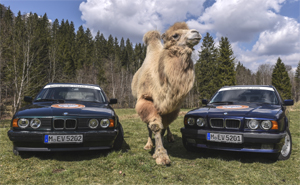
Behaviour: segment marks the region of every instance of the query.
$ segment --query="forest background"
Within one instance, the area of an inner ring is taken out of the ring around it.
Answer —
[[[146,55],[146,46],[141,43],[132,43],[130,39],[118,38],[111,35],[106,39],[100,30],[94,38],[89,28],[85,29],[81,25],[76,32],[73,23],[66,20],[50,22],[46,14],[42,17],[32,13],[23,15],[19,12],[17,16],[8,8],[0,4],[0,119],[10,118],[16,110],[25,104],[22,97],[36,95],[42,87],[48,83],[79,83],[98,84],[105,92],[109,98],[118,98],[118,103],[114,108],[133,108],[136,101],[131,94],[131,82],[134,74],[142,64]],[[221,37],[217,48],[211,35],[207,33],[202,37],[201,49],[195,62],[196,81],[193,88],[188,95],[182,107],[187,108],[200,107],[202,99],[209,99],[220,87],[228,85],[274,85],[280,93],[283,99],[289,99],[300,100],[300,58],[296,71],[293,71],[291,66],[287,65],[278,57],[276,65],[264,64],[258,65],[256,73],[246,68],[241,62],[236,60],[230,42],[227,37]]]

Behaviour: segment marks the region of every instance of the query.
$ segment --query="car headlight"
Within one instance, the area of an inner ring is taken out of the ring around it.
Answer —
[[[30,122],[30,126],[35,129],[39,128],[41,125],[41,120],[36,118],[32,119]]]
[[[262,121],[261,124],[262,129],[267,130],[271,129],[272,127],[272,122],[268,120],[264,120],[266,121]]]
[[[98,127],[99,123],[100,122],[96,119],[90,119],[88,126],[92,129],[94,129]]]
[[[107,128],[110,124],[110,123],[109,119],[102,119],[100,122],[100,126],[103,128]]]
[[[24,118],[22,118],[18,120],[18,125],[20,128],[24,128],[28,127],[29,123],[29,120]]]
[[[194,125],[195,123],[195,119],[193,118],[188,118],[187,121],[188,125]]]
[[[205,124],[205,122],[204,118],[198,118],[196,122],[197,122],[197,124],[199,127],[203,127]]]
[[[257,120],[253,119],[252,119],[248,121],[248,127],[251,129],[257,129],[259,125],[259,122]]]

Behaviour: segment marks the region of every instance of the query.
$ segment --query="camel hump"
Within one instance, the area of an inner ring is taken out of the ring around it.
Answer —
[[[157,31],[150,31],[146,33],[143,38],[144,43],[148,46],[152,41],[155,41],[159,40],[160,42],[161,37],[159,32]]]

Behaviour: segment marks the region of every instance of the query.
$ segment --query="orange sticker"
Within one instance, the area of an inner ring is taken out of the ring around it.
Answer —
[[[77,104],[54,104],[50,107],[57,108],[68,109],[72,109],[83,108],[85,107],[85,105]]]
[[[220,109],[244,109],[249,108],[249,106],[243,105],[226,105],[222,106],[218,106],[215,108]]]

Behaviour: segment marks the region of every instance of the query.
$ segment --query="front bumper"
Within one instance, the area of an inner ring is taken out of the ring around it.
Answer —
[[[202,130],[181,128],[181,130],[183,141],[188,146],[200,148],[231,151],[247,152],[268,153],[276,153],[280,152],[285,140],[286,132],[280,133],[257,133],[235,132],[222,131],[208,130]],[[240,144],[231,143],[215,142],[209,141],[206,139],[207,133],[211,133],[228,134],[242,135],[244,141]]]
[[[35,131],[19,131],[9,130],[8,133],[9,138],[13,143],[15,150],[20,151],[70,151],[89,150],[93,150],[110,149],[113,147],[114,141],[117,136],[119,132],[116,128],[113,130],[108,130],[86,131],[53,131],[49,132]],[[83,143],[53,143],[49,144],[44,142],[45,135],[83,135]]]

